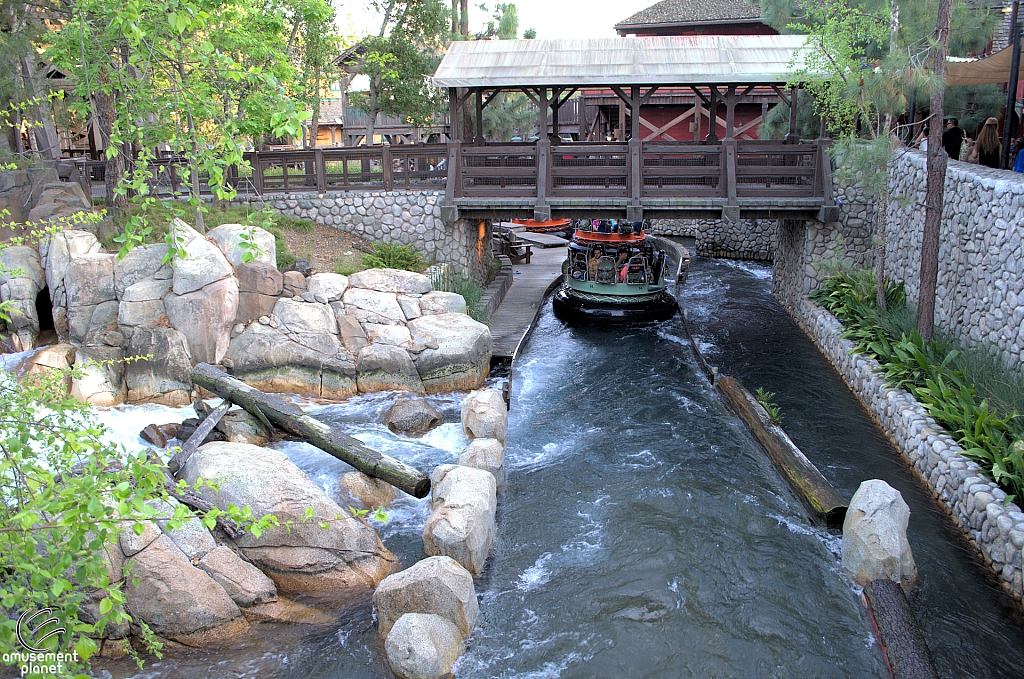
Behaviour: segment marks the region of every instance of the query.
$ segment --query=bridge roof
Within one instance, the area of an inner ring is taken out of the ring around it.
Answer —
[[[437,87],[485,87],[648,85],[725,85],[782,84],[803,62],[806,36],[793,35],[629,37],[586,39],[518,40],[453,41],[432,80]]]

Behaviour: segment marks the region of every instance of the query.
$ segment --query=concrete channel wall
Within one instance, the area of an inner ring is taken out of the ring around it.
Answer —
[[[483,280],[492,259],[490,228],[486,223],[475,220],[460,219],[453,224],[446,224],[441,220],[438,202],[443,195],[442,191],[399,191],[336,192],[323,194],[268,194],[261,197],[239,196],[235,202],[249,203],[256,211],[266,205],[289,216],[309,220],[374,241],[396,242],[415,247],[430,260],[452,264],[479,280]]]
[[[978,549],[1006,589],[1019,602],[1022,598],[1022,561],[1024,554],[1024,514],[981,470],[905,390],[889,388],[876,372],[879,363],[869,357],[851,354],[852,343],[841,338],[843,327],[830,313],[807,299],[831,270],[828,262],[842,260],[861,267],[874,266],[873,237],[885,235],[886,276],[906,282],[909,300],[916,304],[921,234],[924,215],[925,158],[913,150],[896,156],[890,183],[893,195],[884,229],[879,228],[858,191],[847,189],[840,223],[782,221],[778,223],[772,291],[825,354]],[[947,171],[935,324],[967,344],[989,350],[1003,359],[1008,368],[1020,369],[1024,314],[1024,252],[1021,242],[1024,231],[1024,176],[953,162]]]

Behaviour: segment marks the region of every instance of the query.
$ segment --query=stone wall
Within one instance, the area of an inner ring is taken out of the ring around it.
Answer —
[[[429,259],[442,263],[451,263],[482,281],[492,258],[489,228],[480,226],[480,221],[463,219],[447,225],[440,218],[439,200],[444,193],[435,191],[369,191],[365,192],[338,192],[323,194],[268,194],[260,198],[240,196],[235,200],[249,203],[255,209],[261,209],[264,204],[290,216],[309,220],[374,241],[396,242],[415,247]]]
[[[776,220],[760,219],[746,219],[735,222],[713,219],[659,219],[650,221],[649,232],[655,235],[692,237],[696,239],[695,249],[698,256],[765,261],[772,261],[774,256],[774,248]]]
[[[940,239],[938,278],[935,311],[935,326],[951,334],[964,344],[995,351],[1008,367],[1020,369],[1024,346],[1024,175],[958,162],[950,162],[946,173],[945,196]],[[926,158],[921,152],[909,151],[900,154],[895,163],[890,185],[894,196],[888,211],[885,270],[888,277],[905,282],[909,299],[917,301],[919,287],[920,249],[925,212]]]
[[[1024,556],[1024,514],[1016,504],[1006,502],[1007,494],[986,477],[978,465],[962,455],[963,449],[937,424],[906,390],[889,388],[878,371],[880,366],[873,358],[851,354],[853,342],[841,338],[843,327],[833,315],[805,298],[790,309],[805,331],[810,335],[886,431],[909,463],[949,511],[954,520],[969,536],[998,577],[1003,587],[1018,601],[1022,599],[1022,560]]]

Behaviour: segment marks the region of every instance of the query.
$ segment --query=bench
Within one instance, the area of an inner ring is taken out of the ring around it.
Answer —
[[[513,265],[524,260],[528,265],[532,256],[532,245],[518,238],[513,231],[502,232],[499,239],[500,254],[508,256]]]

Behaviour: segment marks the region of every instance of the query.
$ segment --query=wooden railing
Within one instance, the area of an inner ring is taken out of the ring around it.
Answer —
[[[725,140],[720,144],[678,143],[572,143],[551,145],[547,142],[486,145],[450,144],[420,144],[256,152],[245,154],[250,167],[230,167],[228,180],[242,195],[363,190],[447,190],[449,198],[537,198],[538,204],[547,198],[626,198],[689,197],[722,198],[733,204],[738,198],[831,198],[831,180],[825,142],[786,144],[774,141]],[[151,193],[167,197],[183,193],[190,171],[183,156],[152,161]],[[104,163],[78,160],[86,187],[103,181]],[[200,176],[200,190],[209,194],[206,176]]]

